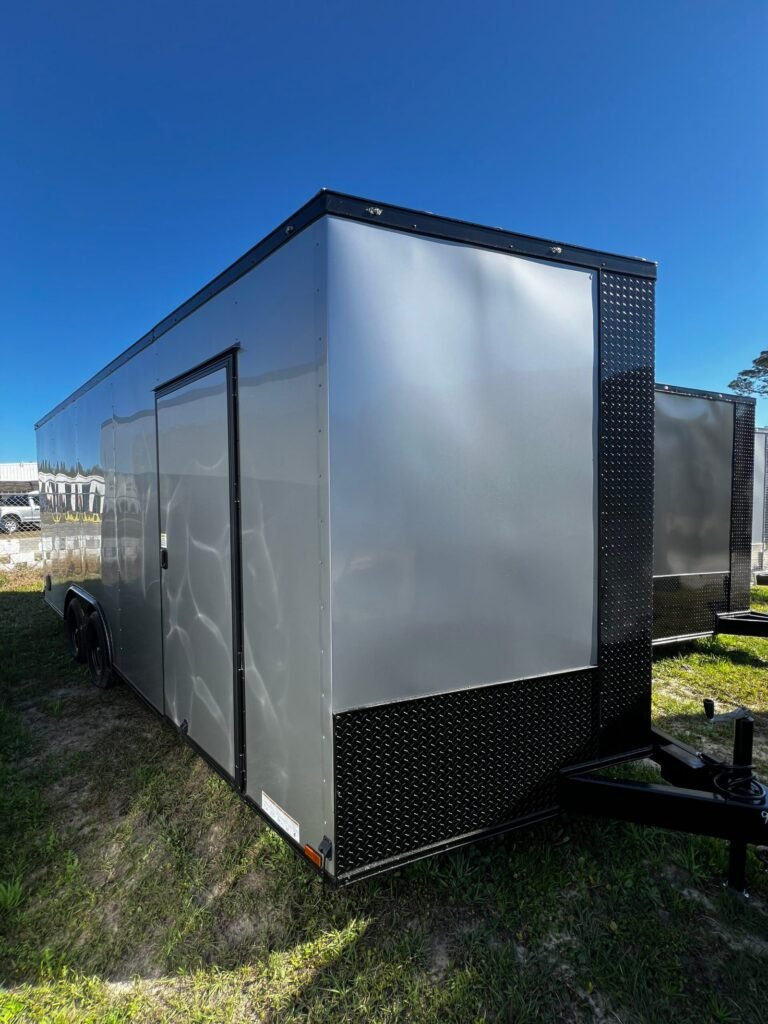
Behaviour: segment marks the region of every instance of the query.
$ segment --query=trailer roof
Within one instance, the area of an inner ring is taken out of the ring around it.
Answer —
[[[618,272],[652,279],[656,279],[656,263],[642,258],[623,256],[550,240],[510,232],[506,230],[383,203],[323,188],[309,201],[225,270],[192,296],[34,424],[36,430],[68,405],[85,393],[213,297],[246,273],[301,231],[325,215],[337,216],[420,235],[582,267]]]
[[[657,382],[655,384],[655,391],[661,393],[667,393],[690,397],[698,397],[713,400],[720,400],[737,404],[756,405],[756,399],[749,396],[704,390],[682,386],[669,385]]]

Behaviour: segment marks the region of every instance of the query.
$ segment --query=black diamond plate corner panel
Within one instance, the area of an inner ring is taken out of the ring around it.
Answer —
[[[755,436],[754,432],[755,404],[742,402],[735,405],[731,515],[730,566],[731,572],[730,611],[740,611],[750,608],[752,514]]]
[[[343,712],[334,716],[335,825],[335,853],[337,878],[343,881],[381,865],[411,859],[436,846],[502,830],[529,816],[552,811],[557,805],[557,773],[563,765],[585,761],[596,754],[598,669],[489,686]]]
[[[693,575],[658,577],[654,579],[653,617],[653,641],[667,640],[714,631],[716,613],[729,610],[729,574],[706,573]]]
[[[600,347],[599,510],[599,662],[601,673],[601,754],[615,754],[648,745],[650,734],[653,515],[654,453],[654,281],[603,271],[600,275]]]

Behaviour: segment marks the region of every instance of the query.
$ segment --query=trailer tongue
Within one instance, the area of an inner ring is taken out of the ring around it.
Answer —
[[[750,610],[739,612],[722,612],[717,614],[715,618],[715,634],[723,634],[762,637],[768,637],[768,614]]]
[[[764,845],[768,840],[768,791],[755,775],[752,763],[754,720],[748,709],[740,707],[726,714],[714,715],[714,701],[704,700],[706,718],[712,725],[733,721],[735,727],[732,763],[724,762],[698,751],[660,730],[653,728],[651,758],[659,767],[666,784],[606,777],[593,768],[577,766],[563,771],[560,778],[560,803],[568,811],[729,840],[728,887],[745,896],[747,844]]]

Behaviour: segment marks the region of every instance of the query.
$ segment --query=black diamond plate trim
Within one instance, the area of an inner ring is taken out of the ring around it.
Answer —
[[[755,405],[751,402],[735,405],[731,515],[730,560],[731,577],[730,598],[730,611],[738,611],[750,608],[752,511],[754,462],[754,431]]]
[[[654,584],[653,640],[658,641],[714,631],[716,613],[729,610],[729,574],[705,574],[655,577]]]
[[[654,282],[601,270],[600,277],[600,385],[599,500],[600,560],[599,662],[601,673],[601,753],[609,754],[648,744],[650,733],[653,511],[654,437]]]
[[[482,687],[344,712],[334,715],[335,852],[337,879],[388,859],[405,860],[428,848],[458,837],[496,831],[524,817],[556,807],[556,778],[560,766],[585,760],[596,754],[596,731],[598,669]]]

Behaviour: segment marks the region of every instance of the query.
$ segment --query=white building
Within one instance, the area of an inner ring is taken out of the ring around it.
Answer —
[[[24,491],[37,490],[39,486],[38,466],[36,462],[9,462],[0,464],[0,491]]]

